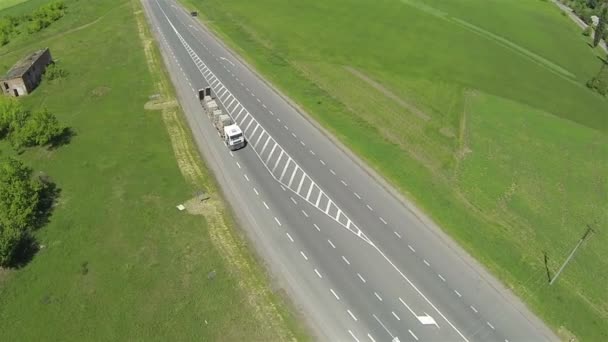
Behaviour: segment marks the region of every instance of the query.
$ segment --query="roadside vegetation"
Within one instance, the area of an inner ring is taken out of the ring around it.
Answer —
[[[203,21],[276,86],[427,213],[472,254],[502,280],[565,340],[598,341],[608,340],[608,272],[608,201],[608,100],[585,86],[601,70],[606,55],[591,47],[579,28],[551,2],[537,1],[439,1],[383,1],[313,0],[297,6],[278,0],[245,1],[183,0],[192,9],[198,8]],[[596,229],[555,284],[549,287],[548,282],[589,225]]]
[[[601,17],[603,8],[607,4],[607,0],[558,0],[572,9],[575,14],[583,21],[590,26],[592,23],[592,16]]]
[[[3,98],[0,113],[0,246],[0,257],[13,260],[0,266],[0,339],[8,341],[41,340],[79,341],[88,340],[150,340],[269,341],[307,338],[281,296],[273,291],[264,270],[251,255],[212,178],[202,163],[184,122],[155,44],[148,30],[139,1],[121,0],[80,1],[65,0],[66,16],[44,30],[19,36],[0,48],[0,73],[4,73],[18,60],[32,51],[48,46],[59,63],[47,70],[40,86],[30,95],[13,100]],[[1,11],[0,15],[22,16],[49,3],[42,0],[31,0]],[[194,195],[203,190],[209,198],[204,203]],[[155,101],[154,111],[144,109],[151,98]],[[186,211],[175,209],[178,204],[185,204]]]

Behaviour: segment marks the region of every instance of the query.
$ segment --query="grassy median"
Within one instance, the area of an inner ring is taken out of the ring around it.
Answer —
[[[522,1],[456,1],[382,0],[378,1],[312,0],[298,5],[278,0],[245,1],[183,0],[188,6],[200,9],[201,19],[259,71],[390,182],[432,216],[453,237],[528,303],[562,338],[595,341],[608,340],[608,271],[608,236],[604,230],[608,222],[608,100],[586,89],[585,82],[598,72],[604,56],[590,47],[578,28],[550,2],[530,0]],[[555,285],[548,286],[547,270],[553,275],[589,225],[597,229]]]
[[[43,83],[31,96],[19,98],[28,108],[46,107],[75,132],[68,144],[54,149],[38,148],[28,149],[16,156],[38,172],[43,171],[61,189],[49,223],[35,234],[41,248],[22,269],[0,269],[0,334],[5,341],[44,340],[171,340],[262,341],[306,339],[306,334],[280,295],[272,290],[265,271],[250,253],[213,180],[199,157],[165,71],[155,42],[148,31],[140,3],[134,0],[66,1],[67,15],[37,34],[19,36],[0,49],[0,71],[4,72],[24,54],[48,46],[60,66],[69,73],[65,78]],[[25,13],[47,1],[32,0],[7,9],[13,15]],[[0,154],[17,155],[7,142],[0,142]],[[200,189],[211,197],[203,204],[192,198]],[[185,202],[188,210],[181,212],[175,208]]]

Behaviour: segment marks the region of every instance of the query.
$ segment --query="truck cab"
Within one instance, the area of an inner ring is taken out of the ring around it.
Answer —
[[[229,149],[233,151],[241,148],[245,146],[245,140],[242,131],[238,125],[232,124],[224,127],[224,140]]]

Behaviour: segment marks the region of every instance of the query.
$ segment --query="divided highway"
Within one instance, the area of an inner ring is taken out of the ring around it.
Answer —
[[[542,341],[558,339],[515,298],[438,230],[396,198],[245,65],[229,50],[173,0],[142,0],[151,28],[159,42],[164,58],[198,147],[214,171],[223,190],[258,251],[269,265],[275,278],[287,291],[321,341]],[[249,144],[243,149],[231,153],[225,146],[198,102],[197,89],[210,86],[225,112],[231,115],[244,132]]]

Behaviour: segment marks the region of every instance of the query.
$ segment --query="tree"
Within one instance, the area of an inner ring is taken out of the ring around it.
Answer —
[[[13,260],[20,242],[25,238],[25,232],[11,225],[4,226],[0,223],[0,266],[8,266]]]
[[[29,235],[35,223],[40,199],[40,193],[42,189],[42,184],[38,181],[31,178],[31,169],[27,167],[19,161],[13,158],[8,157],[0,160],[0,265],[6,266],[12,261],[20,242]]]
[[[0,97],[0,139],[6,136],[11,134],[12,132],[17,131],[24,126],[29,117],[29,112],[27,112],[17,100],[10,98],[4,97]]]
[[[59,123],[56,117],[45,108],[34,112],[33,114],[23,108],[19,102],[10,98],[0,98],[0,139],[8,136],[9,139],[14,148],[29,147],[37,145],[47,145],[63,133],[64,129]]]
[[[10,98],[4,97],[0,97],[0,138],[2,138],[8,134],[9,127],[13,113],[19,105],[16,101]]]
[[[604,5],[601,11],[601,13],[599,17],[599,21],[597,26],[595,29],[595,33],[594,37],[593,44],[594,47],[598,46],[599,43],[603,36],[603,35],[605,28],[606,22],[608,19],[608,6]]]
[[[33,113],[24,124],[16,135],[20,146],[48,145],[51,141],[63,133],[63,129],[59,124],[57,118],[45,108],[44,108]]]

